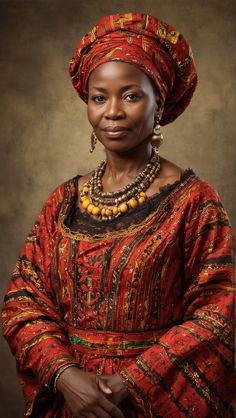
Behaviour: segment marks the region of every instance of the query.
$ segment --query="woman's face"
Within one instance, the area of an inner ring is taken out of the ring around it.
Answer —
[[[158,110],[157,102],[158,98],[155,94],[151,81],[144,73],[134,66],[123,62],[108,62],[101,65],[91,73],[89,81],[88,108],[87,106],[88,117],[97,137],[107,150],[115,152],[125,152],[131,150],[145,141],[148,142],[153,131],[154,121],[155,116]]]

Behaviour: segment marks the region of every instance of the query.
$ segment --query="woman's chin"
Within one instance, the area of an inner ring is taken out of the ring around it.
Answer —
[[[120,139],[111,139],[113,140],[105,141],[101,141],[102,144],[107,152],[113,152],[121,154],[122,153],[128,153],[140,147],[146,148],[146,146],[151,142],[146,139],[137,143],[135,140],[131,141],[124,140]]]
[[[104,145],[106,152],[110,152],[120,154],[125,154],[130,152],[137,146],[135,145],[116,144],[112,143],[114,144],[109,144],[109,146],[108,147],[106,143],[106,146]]]

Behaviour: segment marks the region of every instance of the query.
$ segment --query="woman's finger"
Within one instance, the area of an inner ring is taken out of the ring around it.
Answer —
[[[112,391],[111,388],[102,380],[98,378],[100,377],[96,377],[96,382],[99,388],[103,393],[108,394],[106,395],[112,394]]]
[[[113,416],[111,415],[103,409],[100,407],[98,406],[94,408],[94,412],[96,416],[96,417],[101,418],[110,418]]]
[[[111,417],[118,418],[125,418],[121,410],[114,404],[104,397],[102,397],[100,401],[100,405],[99,406],[105,410],[105,411],[111,415]]]
[[[83,415],[83,418],[97,418],[97,415],[95,413],[89,412],[87,413],[85,414],[87,415]],[[80,416],[82,415],[78,415],[78,418],[82,417]]]

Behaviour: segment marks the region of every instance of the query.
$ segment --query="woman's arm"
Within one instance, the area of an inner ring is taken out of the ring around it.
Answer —
[[[4,302],[2,317],[3,317],[3,333],[9,344],[13,354],[16,358],[18,371],[34,373],[41,385],[50,386],[55,373],[58,368],[67,364],[76,363],[70,350],[67,338],[65,334],[64,321],[59,310],[55,305],[54,297],[50,282],[50,270],[54,241],[54,234],[56,218],[59,210],[64,187],[60,186],[49,198],[44,206],[27,239],[21,252],[8,287]]]
[[[3,306],[3,333],[9,344],[13,354],[16,358],[18,371],[23,384],[23,390],[26,402],[27,416],[34,416],[34,401],[39,393],[43,394],[45,391],[57,389],[61,392],[74,416],[94,416],[93,411],[98,417],[105,418],[113,416],[117,418],[124,418],[122,413],[117,406],[106,398],[107,391],[111,392],[105,384],[100,389],[95,375],[79,370],[69,346],[64,319],[61,314],[60,310],[57,306],[50,280],[51,261],[54,249],[55,226],[57,222],[58,214],[63,193],[63,187],[61,187],[50,196],[26,240],[8,287]],[[39,387],[33,386],[36,379]],[[57,380],[55,389],[54,383],[55,376]],[[28,385],[25,376],[28,375]],[[43,404],[37,400],[36,404]]]
[[[191,201],[187,216],[184,221],[183,244],[183,249],[185,264],[185,276],[183,280],[184,289],[182,303],[183,319],[181,324],[173,327],[161,337],[157,343],[140,356],[128,368],[120,370],[119,375],[128,386],[134,400],[140,407],[140,413],[145,413],[147,417],[151,417],[153,413],[161,416],[170,417],[176,416],[181,417],[231,417],[233,413],[230,405],[234,394],[233,353],[233,318],[234,310],[233,255],[233,244],[232,233],[227,216],[216,193],[208,186],[206,194],[203,187],[202,192]]]

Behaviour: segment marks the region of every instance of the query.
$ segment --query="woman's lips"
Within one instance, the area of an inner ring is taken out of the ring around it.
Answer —
[[[103,129],[103,133],[104,132],[106,137],[111,138],[119,138],[125,136],[130,129],[125,127],[119,126],[108,126]]]

